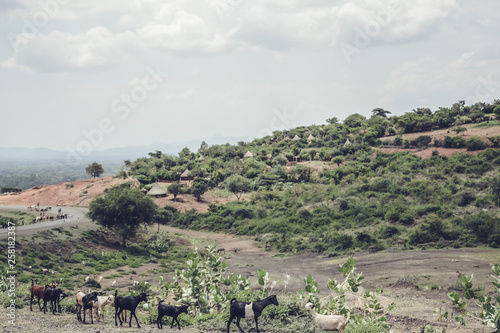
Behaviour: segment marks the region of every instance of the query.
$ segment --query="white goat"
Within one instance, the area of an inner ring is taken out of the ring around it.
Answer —
[[[348,322],[350,318],[350,312],[348,312],[347,318],[341,315],[325,315],[317,314],[314,310],[314,304],[310,303],[306,303],[305,307],[311,314],[316,324],[321,330],[330,331],[337,331],[343,333]]]
[[[114,297],[115,296],[111,295],[109,296],[98,296],[97,298],[97,302],[94,302],[93,307],[95,309],[97,321],[99,322],[101,317],[104,323],[104,307],[108,304],[114,304]]]

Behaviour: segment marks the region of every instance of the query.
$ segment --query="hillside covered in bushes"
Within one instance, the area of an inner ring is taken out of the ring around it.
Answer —
[[[148,190],[155,181],[170,182],[169,190],[174,194],[191,194],[201,201],[205,192],[211,190],[233,196],[234,201],[221,205],[211,204],[208,212],[200,213],[194,210],[179,212],[167,206],[170,224],[185,228],[219,230],[245,235],[255,235],[257,239],[285,252],[300,251],[307,249],[331,255],[361,249],[379,250],[398,244],[407,244],[412,247],[474,246],[482,244],[500,248],[500,175],[499,171],[500,157],[500,99],[490,104],[481,102],[467,107],[463,101],[435,111],[425,108],[418,108],[401,116],[391,116],[388,110],[374,109],[370,118],[354,113],[341,122],[334,118],[326,119],[327,124],[307,126],[275,132],[271,135],[245,143],[208,146],[204,141],[196,153],[184,148],[176,157],[157,151],[135,161],[126,161],[128,171]],[[434,149],[430,158],[422,158],[410,152],[383,153],[378,148]],[[467,131],[477,127],[488,128],[488,136],[466,137]],[[449,156],[440,154],[437,148],[462,148],[462,152]],[[176,185],[182,175],[192,181],[187,185]],[[446,135],[436,138],[432,132],[445,129]]]

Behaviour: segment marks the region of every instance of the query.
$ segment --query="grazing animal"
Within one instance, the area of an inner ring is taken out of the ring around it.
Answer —
[[[130,310],[129,327],[131,327],[131,323],[132,317],[135,317],[138,328],[140,327],[135,311],[138,305],[142,301],[147,302],[147,295],[143,292],[138,295],[134,296],[117,296],[117,289],[115,292],[115,299],[114,303],[115,307],[115,326],[118,326],[117,321],[117,317],[120,322],[120,326],[122,326],[122,321],[119,315],[125,310]]]
[[[114,302],[114,296],[110,295],[112,296],[97,296],[97,301],[93,303],[93,308],[95,309],[97,321],[99,322],[100,320],[101,317],[104,323],[104,307],[109,304],[113,304]]]
[[[44,303],[44,307],[43,305],[44,313],[45,315],[47,308],[47,302],[50,302],[51,311],[54,315],[57,310],[60,314],[62,312],[61,310],[60,301],[66,297],[67,295],[62,290],[58,288],[54,288],[46,287],[44,291],[44,297],[43,295]]]
[[[94,304],[94,302],[97,302],[97,298],[99,295],[99,293],[94,291],[88,294],[84,294],[84,293],[79,291],[76,295],[76,307],[77,319],[82,322],[81,311],[83,308],[83,323],[85,323],[86,315],[86,310],[90,310],[91,324],[93,324],[93,318],[92,311]]]
[[[162,322],[162,317],[165,316],[169,316],[173,318],[172,320],[171,327],[172,328],[176,320],[179,330],[181,329],[180,324],[177,317],[181,313],[188,313],[187,309],[189,308],[185,305],[180,306],[176,306],[167,304],[161,304],[164,302],[163,300],[159,302],[158,307],[158,312],[157,325],[160,330],[163,327]]]
[[[258,327],[258,318],[262,313],[265,307],[269,305],[273,304],[277,306],[279,305],[276,295],[272,295],[262,300],[251,302],[247,302],[237,301],[234,297],[231,301],[230,308],[230,317],[227,326],[227,333],[229,333],[229,328],[232,321],[235,316],[237,319],[236,324],[240,331],[244,333],[239,324],[241,318],[245,318],[254,317],[256,328],[257,333],[260,333]]]
[[[347,318],[341,315],[325,315],[317,314],[314,310],[314,304],[310,303],[306,303],[305,307],[311,314],[317,326],[321,329],[327,331],[338,331],[339,333],[343,333],[348,322],[350,318],[350,312],[348,312]]]
[[[56,288],[56,284],[42,285],[40,285],[34,284],[34,280],[32,279],[31,295],[30,306],[30,311],[32,311],[32,306],[33,298],[36,296],[38,300],[38,304],[40,311],[42,311],[42,307],[40,305],[40,297],[43,301],[43,297],[45,289],[45,288],[49,287],[52,288]]]

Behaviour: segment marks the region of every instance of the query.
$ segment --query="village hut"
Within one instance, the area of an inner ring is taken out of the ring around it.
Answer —
[[[194,178],[191,174],[190,170],[188,169],[187,169],[181,174],[180,179],[182,181],[192,181]]]
[[[244,155],[243,157],[246,158],[254,157],[254,154],[249,151],[247,151]]]
[[[344,144],[344,147],[350,145],[351,145],[351,143],[349,139],[348,138]]]
[[[316,139],[315,138],[312,134],[309,134],[308,138],[307,139],[308,142],[310,142]]]
[[[297,135],[296,134],[292,140],[293,141],[299,141],[300,139],[301,138]]]
[[[166,197],[167,195],[167,191],[166,191],[156,182],[147,193],[147,195],[156,197],[157,198],[162,197]]]

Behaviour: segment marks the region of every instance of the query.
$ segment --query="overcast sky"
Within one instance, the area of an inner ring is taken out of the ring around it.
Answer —
[[[260,0],[1,0],[0,5],[1,38],[0,51],[0,147],[43,147],[61,150],[81,151],[188,140],[217,135],[242,137],[250,139],[297,126],[324,123],[327,118],[336,117],[341,121],[354,112],[370,117],[372,109],[380,107],[399,115],[418,107],[430,107],[433,111],[442,106],[450,106],[459,100],[491,102],[500,96],[500,2],[496,0],[463,1],[445,0],[388,1]]]

